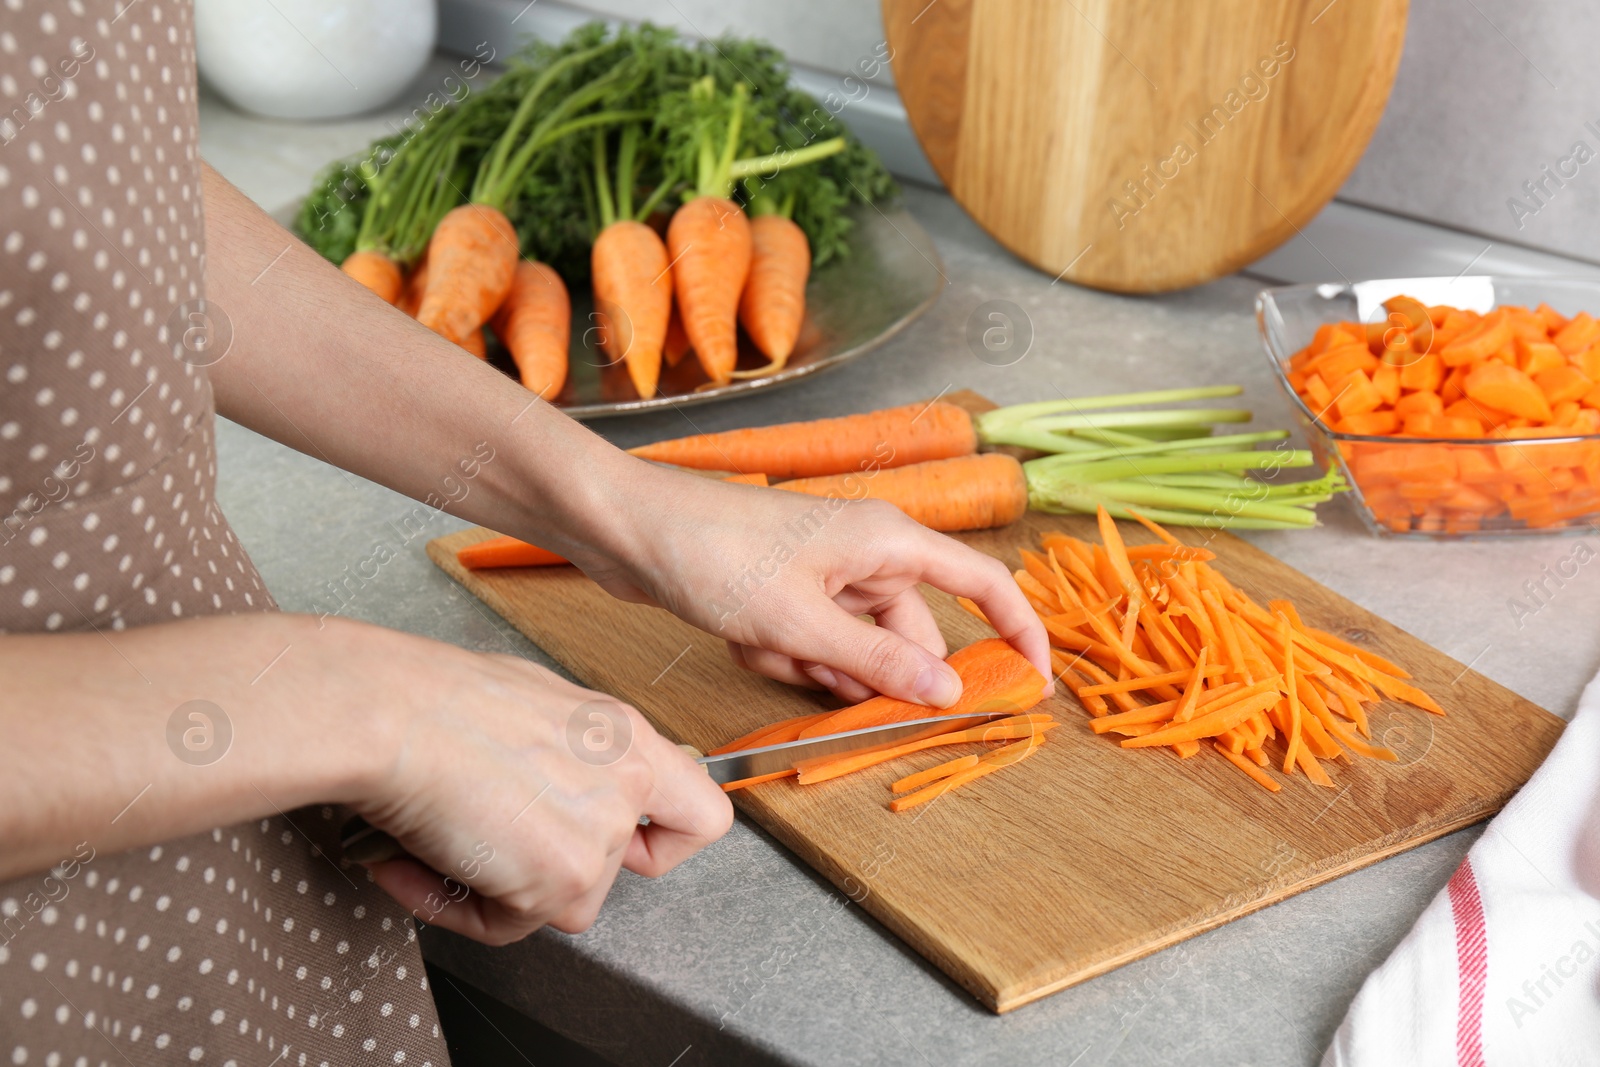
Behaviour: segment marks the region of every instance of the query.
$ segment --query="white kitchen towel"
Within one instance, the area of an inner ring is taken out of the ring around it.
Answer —
[[[1543,765],[1488,827],[1450,880],[1388,960],[1368,977],[1323,1059],[1323,1067],[1480,1067],[1600,1065],[1600,681],[1597,677],[1582,694],[1577,713]]]

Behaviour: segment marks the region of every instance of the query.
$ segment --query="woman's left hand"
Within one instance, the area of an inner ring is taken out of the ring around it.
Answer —
[[[641,483],[625,499],[652,501],[650,508],[615,517],[623,526],[609,555],[575,553],[572,560],[618,598],[659,605],[708,632],[725,637],[735,662],[783,682],[825,688],[852,703],[880,693],[936,707],[947,707],[961,695],[960,677],[942,661],[948,649],[918,585],[922,582],[975,601],[1003,637],[1032,662],[1046,678],[1051,677],[1047,637],[1039,620],[1003,563],[915,522],[891,504],[874,500],[846,501],[725,483],[642,464],[634,475]]]

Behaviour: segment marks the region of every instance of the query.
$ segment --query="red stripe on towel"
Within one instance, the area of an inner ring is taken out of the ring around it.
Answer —
[[[1471,862],[1467,858],[1449,881],[1447,889],[1455,928],[1458,965],[1458,998],[1457,1053],[1459,1067],[1485,1067],[1482,1038],[1483,1004],[1487,975],[1487,953],[1486,930],[1482,903]]]

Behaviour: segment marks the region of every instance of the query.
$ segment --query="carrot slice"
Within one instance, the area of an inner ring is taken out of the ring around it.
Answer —
[[[1280,791],[1281,786],[1252,761],[1241,755],[1236,754],[1223,745],[1214,741],[1212,747],[1231,763],[1265,788],[1275,793]]]
[[[1007,724],[972,728],[915,740],[884,749],[802,761],[796,765],[801,785],[811,785],[932,748],[953,744],[1023,739],[1046,733],[1058,724],[1042,716],[1043,721],[1012,722]]]
[[[986,775],[1005,768],[1031,756],[1045,742],[1042,735],[1028,740],[1015,742],[988,756],[981,759],[977,765],[949,776],[941,781],[904,796],[898,797],[891,801],[889,806],[891,811],[898,813],[931,801],[947,792]]]
[[[890,784],[890,791],[897,793],[910,792],[930,783],[975,766],[981,761],[977,754],[970,754],[944,762],[920,772],[906,776]]]

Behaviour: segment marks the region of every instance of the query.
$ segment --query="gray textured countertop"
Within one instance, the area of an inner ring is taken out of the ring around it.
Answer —
[[[488,949],[429,931],[429,958],[516,1008],[620,1063],[661,1067],[722,1062],[808,1064],[1315,1064],[1365,975],[1388,953],[1447,879],[1479,831],[1463,831],[1378,864],[1000,1018],[988,1013],[758,829],[741,819],[725,839],[660,881],[623,874],[593,929],[575,938],[546,931],[510,948]],[[1287,425],[1289,414],[1267,372],[1255,333],[1251,300],[1260,283],[1241,276],[1162,297],[1121,297],[1060,285],[1009,258],[943,194],[909,188],[906,203],[933,236],[945,259],[949,286],[932,311],[880,351],[853,365],[750,400],[693,408],[694,423],[706,430],[864,410],[965,386],[1007,403],[1064,393],[1121,391],[1163,383],[1240,382],[1263,425]],[[1302,533],[1246,535],[1260,547],[1565,718],[1600,659],[1600,579],[1585,569],[1519,628],[1507,602],[1574,547],[1562,538],[1448,545],[1372,540],[1344,501],[1323,507],[1324,528]],[[411,509],[404,498],[224,422],[219,435],[221,503],[284,610],[311,610],[381,542],[402,548],[394,522]],[[312,128],[252,120],[202,98],[201,147],[209,161],[268,209],[298,196],[319,164],[385,129],[386,115]],[[468,647],[549,659],[427,563],[419,538],[357,590],[347,614]],[[968,315],[989,299],[1007,299],[1027,310],[1036,336],[1030,353],[1014,366],[996,369],[977,360],[963,341]],[[620,446],[690,431],[683,414],[670,413],[595,424]],[[440,515],[428,537],[461,527]]]

